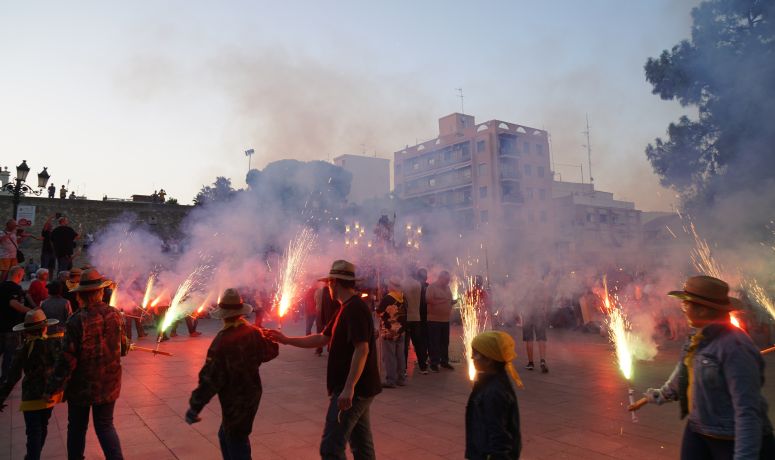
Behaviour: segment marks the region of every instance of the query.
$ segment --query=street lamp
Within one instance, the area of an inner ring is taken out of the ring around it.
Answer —
[[[12,194],[13,206],[13,215],[15,220],[17,217],[18,206],[22,195],[27,194],[41,195],[45,188],[50,176],[47,171],[46,166],[38,175],[38,190],[37,190],[25,183],[30,170],[25,159],[21,164],[16,167],[16,176],[13,182],[9,182],[2,186],[2,190]]]

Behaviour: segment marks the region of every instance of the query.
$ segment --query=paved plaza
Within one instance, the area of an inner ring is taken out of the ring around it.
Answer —
[[[549,340],[549,374],[524,370],[525,359],[521,342],[517,365],[526,387],[518,393],[520,409],[524,459],[677,459],[683,423],[678,418],[678,405],[644,407],[638,414],[640,423],[633,423],[626,409],[628,385],[616,370],[609,345],[600,336],[578,332],[551,330]],[[205,334],[197,339],[183,335],[162,344],[162,349],[174,353],[172,358],[132,351],[124,360],[122,393],[116,408],[116,424],[126,459],[221,459],[216,436],[221,417],[216,397],[202,413],[203,421],[190,427],[183,420],[191,390],[195,387],[198,373],[211,340],[220,324],[213,320],[203,320],[199,327]],[[462,365],[455,370],[430,375],[411,374],[408,387],[384,390],[372,406],[372,427],[379,459],[463,459],[464,450],[464,411],[470,387]],[[281,346],[279,358],[261,367],[264,393],[251,438],[254,459],[315,459],[327,404],[325,389],[325,359],[314,356],[312,351]],[[25,451],[24,421],[18,409],[20,392],[19,384],[9,400],[9,406],[0,416],[0,459],[22,459]],[[653,362],[636,364],[633,384],[637,392],[662,383],[674,365],[680,345],[670,342]],[[65,459],[66,405],[55,408],[44,452],[45,459]],[[775,402],[775,355],[766,356],[768,366],[766,391],[768,399]],[[86,455],[88,459],[103,458],[96,438],[90,426]],[[302,334],[301,324],[285,326],[288,334]],[[455,354],[459,355],[459,338],[451,338]],[[152,339],[140,339],[139,345],[153,346]],[[520,330],[510,330],[517,338]]]

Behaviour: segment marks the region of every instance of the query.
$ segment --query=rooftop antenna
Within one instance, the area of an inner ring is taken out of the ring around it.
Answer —
[[[458,97],[460,98],[461,106],[461,114],[465,114],[464,107],[464,98],[463,89],[461,88],[455,88],[455,89],[458,93]]]
[[[588,114],[586,114],[586,130],[581,133],[586,134],[586,144],[582,146],[587,149],[588,161],[588,173],[590,184],[593,184],[594,180],[592,172],[591,161],[591,151],[590,132],[590,128],[589,123]]]
[[[249,160],[248,167],[248,173],[251,169],[251,162],[252,156],[255,154],[254,149],[250,148],[244,152],[245,154],[245,156],[247,156]]]

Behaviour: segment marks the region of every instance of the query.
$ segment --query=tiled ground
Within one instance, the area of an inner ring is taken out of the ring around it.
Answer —
[[[639,412],[640,422],[634,425],[625,409],[628,385],[616,371],[609,346],[596,335],[551,330],[549,346],[550,374],[524,371],[524,351],[520,348],[519,368],[527,389],[518,393],[522,419],[523,459],[588,459],[597,458],[645,459],[676,458],[683,424],[678,418],[678,406],[658,407],[648,406]],[[198,338],[179,337],[163,344],[161,349],[175,353],[171,359],[133,351],[125,360],[122,395],[117,404],[116,423],[126,459],[220,459],[216,441],[220,417],[217,399],[203,411],[203,422],[189,427],[182,419],[208,345],[219,324],[206,319],[199,328],[206,333]],[[384,390],[372,407],[372,426],[379,459],[413,459],[464,458],[464,410],[470,386],[461,368],[453,372],[412,376],[408,387]],[[254,459],[315,459],[327,401],[325,393],[325,358],[314,357],[312,351],[283,347],[279,358],[262,367],[264,394],[251,438]],[[0,415],[0,459],[23,459],[25,447],[24,422],[18,410],[19,387],[10,398],[10,407]],[[670,343],[654,362],[637,364],[633,383],[637,391],[659,384],[668,375],[677,356],[678,346]],[[55,408],[44,453],[44,459],[65,459],[66,406]],[[775,401],[775,355],[768,355],[768,400]],[[96,438],[91,430],[88,436],[87,459],[103,458]],[[287,332],[300,333],[301,325],[286,325]],[[150,340],[142,339],[140,345],[154,346]],[[452,338],[453,346],[459,349],[459,340]]]

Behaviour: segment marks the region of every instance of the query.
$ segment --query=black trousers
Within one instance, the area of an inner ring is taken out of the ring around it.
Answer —
[[[449,356],[448,352],[449,346],[450,322],[441,322],[429,321],[428,324],[429,347],[430,362],[431,366],[437,366],[440,364],[449,364]]]
[[[428,326],[427,322],[419,321],[410,321],[406,323],[407,334],[407,338],[404,351],[405,355],[405,362],[408,363],[408,358],[409,342],[411,340],[417,359],[418,365],[420,369],[426,369],[428,364]]]

